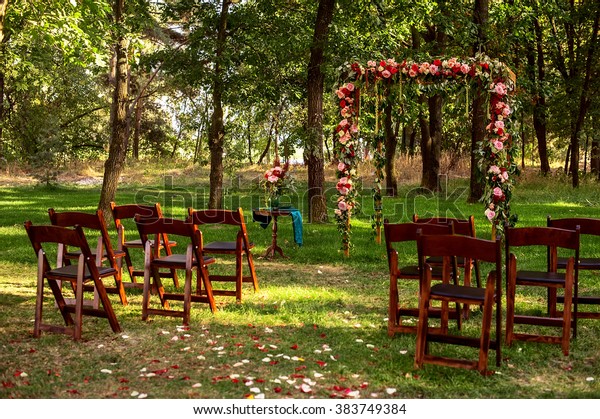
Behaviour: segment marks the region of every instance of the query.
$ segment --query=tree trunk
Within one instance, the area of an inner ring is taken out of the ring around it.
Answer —
[[[249,118],[247,125],[247,130],[246,128],[247,133],[248,153],[248,160],[250,165],[253,165],[252,156],[252,150],[253,148],[252,143],[252,139],[251,122]]]
[[[143,98],[140,97],[137,101],[136,106],[135,112],[134,131],[132,149],[132,155],[135,160],[139,160],[139,147],[141,132],[141,124],[143,105]]]
[[[486,93],[482,90],[488,86],[477,86],[473,99],[472,108],[471,145],[470,174],[469,202],[476,202],[480,199],[484,192],[484,186],[482,173],[476,158],[476,151],[481,143],[486,140],[486,126],[488,109],[485,109],[487,101]],[[473,47],[474,54],[479,52],[486,53],[487,33],[486,27],[489,17],[489,0],[476,0],[474,4],[474,10],[473,21],[477,28],[477,37]]]
[[[4,71],[0,70],[0,159],[4,159],[3,134],[4,110],[5,79]],[[5,45],[4,22],[8,5],[8,0],[0,0],[0,62],[3,62],[4,46]]]
[[[104,166],[104,175],[102,188],[100,196],[99,207],[106,214],[110,214],[110,202],[115,200],[116,191],[118,186],[118,181],[124,167],[128,145],[129,129],[127,117],[128,99],[128,63],[127,50],[128,42],[119,34],[115,45],[116,55],[115,83],[112,101],[111,112],[113,116],[111,127],[111,138],[108,157]],[[120,26],[123,19],[124,0],[116,0],[113,4],[113,12],[116,26]]]
[[[385,110],[384,131],[385,129],[385,157],[386,161],[385,166],[386,192],[386,196],[397,196],[398,190],[397,181],[394,172],[395,159],[397,144],[397,137],[392,124],[392,108],[391,104],[388,104]]]
[[[551,172],[548,158],[547,143],[547,128],[546,105],[546,97],[543,89],[536,89],[536,100],[534,104],[533,121],[538,143],[538,149],[540,161],[540,170],[545,175]],[[534,21],[534,26],[536,39],[537,61],[537,76],[540,86],[545,82],[545,65],[543,45],[542,31],[537,17]]]
[[[224,81],[222,80],[223,66],[223,56],[227,34],[227,23],[230,0],[223,0],[218,29],[215,56],[215,68],[214,72],[212,97],[213,103],[213,110],[209,132],[209,147],[211,156],[210,161],[210,176],[209,209],[221,209],[223,206],[223,175],[224,171],[223,162],[224,138],[224,127],[222,101],[222,94],[224,87]]]
[[[309,222],[327,222],[327,210],[324,192],[324,184],[325,180],[324,171],[323,142],[323,102],[324,74],[321,67],[324,63],[324,54],[330,25],[333,18],[335,0],[319,0],[312,44],[310,50],[310,58],[308,68],[307,90],[308,102],[307,135],[305,151],[305,158],[308,169],[308,200]]]
[[[592,139],[591,154],[590,169],[591,173],[596,174],[600,179],[600,140],[596,139]]]
[[[424,159],[423,170],[423,177],[421,186],[433,191],[440,191],[439,179],[440,161],[441,156],[442,130],[443,123],[442,118],[443,97],[439,94],[437,94],[428,98],[429,114],[429,130],[428,159]]]
[[[430,162],[433,148],[433,141],[431,137],[429,122],[421,110],[419,114],[419,123],[421,131],[421,145],[422,167],[422,172],[421,187],[429,189],[434,189],[436,185],[435,181],[433,187],[428,183]],[[419,98],[420,103],[424,103],[427,99],[423,94]]]

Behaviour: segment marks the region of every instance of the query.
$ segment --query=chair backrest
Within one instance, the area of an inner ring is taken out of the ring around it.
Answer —
[[[475,224],[473,215],[471,215],[465,219],[448,217],[435,217],[419,218],[417,214],[413,214],[413,222],[417,223],[430,224],[439,224],[446,225],[449,223],[453,223],[454,234],[467,235],[465,236],[476,237]]]
[[[183,220],[162,217],[158,218],[152,218],[144,217],[138,214],[134,219],[143,245],[145,246],[150,236],[172,235],[189,238],[191,243],[194,247],[194,251],[198,260],[202,260],[202,234],[195,225]],[[155,257],[159,252],[158,246],[153,247]]]
[[[249,250],[249,241],[243,211],[241,207],[236,210],[215,210],[211,209],[205,210],[194,210],[191,206],[188,210],[188,217],[187,221],[197,226],[209,225],[210,224],[220,224],[238,226],[240,230],[239,234],[244,242],[245,248]]]
[[[38,258],[41,250],[44,254],[43,258],[44,262],[44,271],[50,270],[51,266],[43,249],[44,243],[49,243],[75,247],[80,249],[84,257],[84,262],[92,275],[98,278],[98,272],[82,227],[78,225],[71,228],[53,225],[44,225],[34,226],[31,221],[26,221],[24,225],[33,248]]]
[[[104,216],[103,211],[99,209],[93,214],[75,211],[57,212],[53,207],[48,210],[49,217],[52,225],[63,227],[74,227],[78,225],[84,228],[92,230],[99,231],[102,239],[102,244],[108,255],[111,262],[114,260],[114,253]]]
[[[578,225],[574,230],[570,230],[553,227],[530,227],[512,228],[505,226],[505,235],[506,260],[509,261],[510,251],[510,247],[531,246],[544,246],[548,248],[548,268],[552,271],[556,271],[557,265],[557,249],[560,248],[573,250],[575,254],[575,260],[579,260],[580,229]]]
[[[389,265],[391,262],[391,254],[396,251],[393,246],[394,243],[399,243],[411,241],[415,243],[415,251],[416,249],[417,236],[420,230],[421,234],[430,235],[443,235],[452,234],[453,230],[453,224],[438,224],[430,223],[426,224],[414,223],[389,223],[387,219],[384,222],[384,232],[388,261]]]
[[[547,218],[547,226],[569,230],[575,230],[579,225],[580,229],[580,234],[585,235],[591,235],[600,236],[600,219],[590,218],[572,218],[552,219],[550,215]]]
[[[122,225],[121,220],[126,219],[133,220],[136,215],[149,218],[159,218],[163,216],[159,202],[152,205],[144,205],[132,204],[118,205],[114,202],[111,202],[110,204],[114,222],[117,229]]]
[[[419,248],[419,254],[423,257],[429,257],[433,256],[444,257],[461,257],[479,260],[485,262],[494,263],[501,266],[501,247],[499,239],[492,241],[461,235],[428,235],[420,234],[417,239]]]

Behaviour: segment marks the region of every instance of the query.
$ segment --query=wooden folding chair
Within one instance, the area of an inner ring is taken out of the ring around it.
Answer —
[[[573,296],[573,337],[577,337],[577,321],[579,318],[596,319],[600,319],[600,311],[580,311],[580,305],[589,306],[600,305],[600,296],[594,295],[580,295],[580,271],[600,271],[600,258],[596,257],[581,257],[581,254],[589,254],[591,249],[597,249],[600,244],[600,219],[590,218],[571,218],[553,219],[548,215],[546,226],[570,230],[575,230],[579,226],[580,236],[580,256],[576,263],[577,267],[575,274]],[[557,262],[557,270],[565,271],[568,259],[564,257],[558,257]],[[556,316],[562,313],[557,310],[553,301],[551,301],[551,315]],[[564,296],[558,295],[555,302],[564,304]],[[597,240],[592,242],[592,238]]]
[[[147,320],[150,314],[166,316],[182,317],[184,325],[189,325],[191,302],[198,302],[207,303],[213,313],[217,311],[207,266],[215,261],[212,257],[204,256],[202,246],[202,234],[195,225],[185,221],[168,218],[147,218],[136,215],[135,220],[145,250],[144,277],[142,312],[142,319]],[[161,256],[158,247],[152,245],[152,237],[156,243],[160,236],[165,234],[190,240],[185,253],[172,253],[168,255]],[[162,285],[160,270],[165,270],[185,270],[185,280],[183,292],[177,289],[168,293]],[[162,309],[153,309],[149,307],[151,287],[155,289],[160,299]],[[170,307],[169,300],[183,301],[183,310],[175,310]],[[196,292],[192,294],[192,277],[195,270],[196,274]]]
[[[390,280],[388,316],[388,335],[392,336],[396,333],[416,333],[417,327],[403,321],[403,317],[417,319],[419,315],[418,303],[411,307],[401,301],[409,299],[400,293],[400,282],[405,280],[414,281],[420,281],[422,266],[418,263],[410,264],[407,260],[400,266],[398,249],[405,244],[409,244],[415,261],[418,261],[416,237],[419,230],[426,234],[432,235],[437,234],[452,234],[452,225],[421,224],[411,223],[390,223],[384,219],[384,233],[387,251]],[[447,327],[447,317],[451,315],[456,318],[460,329],[459,306],[455,312],[449,314],[447,309],[432,312],[432,316],[442,317],[446,320],[441,323]],[[441,267],[437,266],[433,274],[436,279],[442,279]]]
[[[95,258],[97,266],[101,266],[105,260],[116,272],[114,276],[116,287],[106,287],[106,292],[118,294],[122,304],[127,306],[128,302],[122,280],[121,259],[126,255],[123,250],[114,251],[110,238],[102,210],[97,210],[94,214],[72,211],[62,212],[58,212],[51,208],[47,211],[52,225],[64,227],[74,227],[78,225],[85,229],[97,231],[99,234],[96,248],[90,249]],[[72,249],[64,248],[63,260],[67,266],[71,260],[77,260],[81,254],[80,249]],[[97,297],[93,305],[97,308]]]
[[[492,241],[484,240],[461,235],[436,236],[419,235],[417,239],[420,259],[424,266],[422,278],[422,289],[420,301],[415,360],[415,367],[420,368],[425,363],[476,370],[485,375],[487,370],[489,348],[496,351],[496,365],[500,367],[501,357],[501,294],[502,272],[501,247],[500,240]],[[446,303],[457,303],[478,305],[482,306],[482,316],[480,334],[479,338],[457,334],[441,334],[431,332],[429,323],[431,301],[440,301]],[[450,264],[452,259],[460,257],[492,263],[493,269],[487,277],[485,289],[451,283],[447,280],[432,286],[432,267],[424,261],[431,256],[444,257],[443,276],[452,275]],[[430,354],[430,345],[434,342],[478,348],[478,359],[474,360]],[[495,309],[495,338],[491,339],[491,327]]]
[[[436,224],[447,225],[449,222],[453,224],[454,234],[463,235],[471,237],[476,237],[474,218],[472,215],[466,218],[440,217],[435,217],[419,218],[417,214],[413,214],[413,222],[423,224]],[[478,260],[471,260],[463,258],[457,258],[457,264],[463,268],[463,284],[470,287],[472,280],[472,273],[474,270],[477,287],[481,287],[481,282],[479,264]],[[442,264],[442,258],[438,257],[429,257],[426,262],[433,266]],[[468,319],[470,311],[469,305],[463,306],[463,318]]]
[[[533,227],[513,228],[505,227],[507,291],[507,310],[506,343],[510,346],[514,340],[519,340],[560,344],[564,355],[568,356],[572,323],[572,313],[573,289],[576,276],[577,265],[575,261],[579,259],[579,227],[574,230],[566,230],[552,227]],[[546,288],[548,292],[548,314],[544,315],[527,314],[522,311],[516,313],[516,303],[517,287],[539,287]],[[534,251],[536,246],[548,249],[548,264],[546,270],[517,270],[517,258],[514,253],[516,247],[526,247],[528,257],[532,260],[535,255]],[[553,335],[531,333],[517,333],[513,330],[517,324],[544,326],[561,328],[562,332],[559,336]],[[557,256],[559,248],[568,249],[574,254],[566,261],[566,269],[564,273],[557,272]],[[564,308],[561,314],[552,313],[552,308],[556,303],[556,294],[558,289],[564,289]]]
[[[107,318],[112,330],[116,333],[121,331],[119,324],[103,284],[102,278],[116,275],[114,267],[97,267],[95,261],[95,257],[91,252],[83,231],[82,227],[77,226],[73,229],[56,226],[33,226],[31,221],[27,221],[24,225],[38,260],[37,288],[34,329],[33,334],[36,338],[40,336],[42,331],[62,333],[72,336],[76,341],[82,337],[82,331],[83,315]],[[52,268],[42,246],[48,243],[78,248],[80,252],[77,265],[63,265],[61,258],[63,252],[59,248],[56,268]],[[47,281],[66,326],[60,326],[43,323],[44,282]],[[93,283],[103,309],[90,308],[84,305],[84,287],[85,283]],[[71,282],[75,293],[75,304],[67,304],[59,284],[65,281]]]
[[[131,279],[131,283],[125,285],[140,288],[144,285],[137,282],[137,277],[144,277],[144,270],[135,268],[132,261],[131,249],[136,249],[143,250],[144,246],[139,236],[135,233],[136,238],[127,237],[127,229],[125,224],[127,220],[131,221],[130,226],[135,229],[133,221],[136,215],[149,218],[159,218],[163,217],[162,211],[159,202],[152,205],[142,205],[134,204],[116,205],[114,201],[110,203],[113,218],[118,234],[119,249],[122,249],[125,253],[125,259],[129,275]],[[168,235],[162,234],[160,237],[158,251],[164,249],[167,256],[172,254],[171,248],[177,245],[177,243],[169,240]],[[171,278],[177,288],[179,286],[176,270],[161,273],[162,278]],[[153,239],[150,243],[154,247],[155,243]]]
[[[222,295],[235,296],[238,303],[242,298],[242,286],[243,282],[249,282],[253,284],[254,292],[258,291],[258,282],[251,250],[254,248],[254,243],[250,242],[249,240],[242,208],[235,210],[195,210],[188,208],[189,221],[204,230],[204,235],[206,235],[209,225],[218,225],[217,229],[226,226],[232,226],[237,232],[235,241],[212,241],[202,247],[205,254],[234,255],[236,264],[235,271],[235,275],[217,275],[211,274],[211,282],[235,282],[235,291],[213,289],[213,295]],[[243,275],[243,259],[245,256],[249,271],[249,275]]]

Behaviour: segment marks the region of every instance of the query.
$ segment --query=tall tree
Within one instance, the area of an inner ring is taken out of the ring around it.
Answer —
[[[589,90],[593,75],[597,75],[599,58],[598,43],[598,37],[600,13],[600,2],[577,2],[570,0],[566,6],[560,1],[556,6],[560,8],[565,7],[558,15],[555,9],[551,11],[550,21],[552,26],[554,48],[553,52],[554,62],[564,81],[568,107],[570,145],[569,143],[570,161],[570,169],[573,187],[579,187],[579,137],[583,127],[586,115],[591,105],[593,98]],[[593,15],[593,22],[588,18]]]
[[[108,157],[104,166],[104,172],[103,183],[100,196],[99,206],[106,214],[110,214],[110,202],[114,201],[120,175],[124,169],[129,136],[128,113],[129,86],[128,71],[129,67],[127,51],[128,42],[124,35],[123,25],[124,21],[124,0],[115,0],[113,4],[113,18],[116,29],[115,40],[115,75],[111,109],[111,137]]]
[[[3,147],[3,132],[4,110],[4,99],[5,79],[4,70],[3,72],[4,64],[0,68],[0,159],[4,158]],[[5,43],[4,22],[8,5],[8,0],[0,0],[0,63],[4,63],[4,47]]]
[[[478,167],[476,151],[480,143],[485,140],[486,133],[487,111],[486,107],[487,101],[487,94],[485,90],[488,86],[477,86],[473,100],[472,105],[471,150],[470,171],[470,190],[468,200],[471,202],[478,201],[483,194],[484,188],[482,181],[482,176]],[[474,6],[473,21],[477,29],[477,35],[473,47],[473,53],[486,53],[487,35],[487,25],[489,17],[489,0],[475,0]]]
[[[318,6],[314,29],[313,41],[310,50],[310,58],[308,66],[307,92],[308,98],[307,135],[305,150],[305,158],[308,168],[308,190],[309,222],[323,222],[327,220],[327,210],[324,192],[323,121],[323,103],[324,73],[322,67],[324,63],[324,52],[326,47],[329,29],[334,13],[335,0],[320,0]]]
[[[214,62],[215,66],[214,69],[212,85],[212,101],[213,109],[209,133],[210,165],[210,181],[209,204],[209,209],[219,209],[223,207],[223,192],[222,188],[223,180],[223,155],[225,132],[223,117],[223,108],[222,101],[224,86],[223,73],[224,69],[223,58],[227,34],[227,24],[229,12],[229,7],[233,0],[222,0],[221,9],[218,26]]]

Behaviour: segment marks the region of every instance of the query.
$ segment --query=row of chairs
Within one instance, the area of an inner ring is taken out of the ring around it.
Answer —
[[[502,314],[502,246],[500,240],[483,240],[476,237],[473,219],[439,218],[420,219],[415,215],[412,223],[384,224],[390,274],[390,288],[388,334],[392,336],[397,333],[415,333],[417,337],[415,367],[428,363],[472,369],[486,374],[489,348],[496,351],[496,365],[500,366],[501,356]],[[580,257],[580,235],[600,236],[600,219],[578,218],[553,219],[549,216],[546,227],[505,228],[506,298],[506,344],[510,345],[516,340],[556,343],[560,344],[564,355],[568,355],[571,333],[576,338],[578,317],[589,318],[600,318],[600,313],[592,311],[579,312],[578,305],[600,304],[599,297],[578,297],[579,270],[600,270],[600,259]],[[517,287],[541,287],[547,290],[547,311],[541,315],[535,315],[516,309]],[[430,341],[479,348],[479,355],[476,361],[432,355],[430,351]],[[449,334],[448,324],[450,319],[455,319],[457,331],[461,330],[463,321],[469,317],[470,306],[479,306],[482,312],[479,338],[468,337],[461,333]],[[536,270],[518,269],[516,252],[520,248],[533,257],[536,246],[546,249],[546,260],[538,262],[544,267]],[[399,280],[419,280],[418,307],[405,305],[399,287]],[[401,266],[397,249],[401,242],[415,242],[418,258],[415,265]],[[557,327],[561,330],[557,336],[534,330],[514,331],[518,325]],[[485,284],[481,284],[479,269],[480,263],[488,263],[492,267]],[[470,286],[471,271],[475,271],[477,287]],[[495,316],[495,332],[492,340],[491,327]],[[440,318],[439,322],[430,325],[430,318]],[[570,252],[567,257],[559,256],[559,252]],[[455,309],[450,310],[450,305],[455,305]],[[460,284],[461,274],[464,278]]]
[[[29,221],[25,222],[25,228],[38,258],[37,296],[34,329],[34,336],[38,338],[43,330],[68,334],[80,340],[83,315],[107,318],[114,333],[121,330],[107,294],[116,293],[123,305],[128,305],[126,287],[143,288],[142,317],[145,321],[151,314],[181,317],[184,325],[189,325],[191,301],[207,303],[213,313],[217,311],[214,295],[234,296],[241,302],[243,282],[250,282],[257,291],[258,282],[252,255],[254,244],[249,241],[242,209],[234,210],[196,210],[189,208],[186,220],[165,218],[158,203],[154,205],[118,205],[110,203],[118,238],[117,247],[113,246],[102,209],[92,214],[77,211],[59,212],[49,208],[50,225],[34,225]],[[50,325],[42,322],[42,313],[45,281],[50,286],[56,304],[65,322],[65,326]],[[202,231],[210,224],[233,227],[237,233],[234,241],[214,241],[204,245]],[[210,275],[207,267],[216,261],[211,255],[233,255],[235,259],[235,275]],[[134,267],[133,249],[144,249],[144,269]],[[56,265],[50,264],[45,248],[47,244],[56,245]],[[84,231],[98,233],[97,247],[90,247]],[[212,282],[234,282],[235,289],[213,289]],[[70,283],[75,299],[67,299],[63,293],[62,282]],[[170,236],[188,244],[185,253],[175,253],[178,241],[170,240]],[[150,308],[151,293],[158,294],[162,308]],[[174,290],[167,292],[160,278],[172,278]],[[126,237],[127,220],[137,231],[136,238]],[[179,290],[178,270],[186,271],[183,292]],[[169,303],[172,299],[183,302],[183,310],[172,310]],[[123,259],[132,282],[123,281]],[[115,286],[104,286],[103,279],[113,277]],[[93,301],[84,300],[84,291],[93,291]],[[245,257],[249,273],[244,276],[243,261]],[[196,287],[192,293],[192,278],[195,271]],[[137,281],[141,275],[143,283]]]

